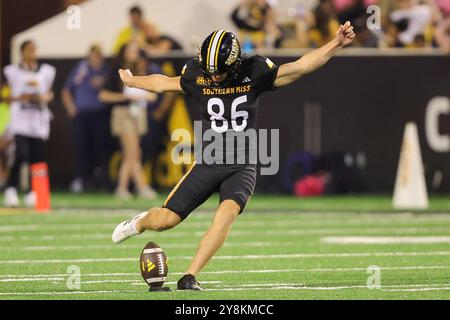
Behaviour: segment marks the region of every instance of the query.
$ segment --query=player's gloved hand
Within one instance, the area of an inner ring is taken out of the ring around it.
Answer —
[[[336,39],[337,39],[341,46],[346,46],[350,44],[353,40],[355,38],[355,34],[353,30],[353,27],[349,21],[347,21],[344,25],[340,25],[339,29],[336,33]]]
[[[119,74],[121,79],[125,85],[130,87],[132,86],[131,84],[133,77],[133,76],[130,70],[129,69],[123,70],[124,69],[119,69]]]

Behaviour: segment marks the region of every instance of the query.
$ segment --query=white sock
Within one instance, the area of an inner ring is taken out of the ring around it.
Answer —
[[[132,222],[132,230],[133,230],[135,234],[139,234],[139,233],[136,228],[136,225],[138,221],[144,217],[147,213],[148,212],[143,212],[137,216]]]

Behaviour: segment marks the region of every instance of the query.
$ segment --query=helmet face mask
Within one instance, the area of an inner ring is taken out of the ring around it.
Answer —
[[[215,75],[219,75],[227,73],[227,77],[219,83],[211,82],[215,85],[225,85],[237,77],[237,75],[241,61],[241,50],[239,42],[236,36],[231,32],[221,30],[217,30],[210,34],[203,43],[199,53],[199,60],[203,73],[210,78]]]

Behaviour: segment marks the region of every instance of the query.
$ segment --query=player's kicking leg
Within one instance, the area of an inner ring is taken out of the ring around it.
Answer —
[[[170,229],[176,226],[190,214],[194,209],[205,201],[212,193],[216,185],[211,186],[211,181],[214,181],[208,175],[204,166],[194,164],[188,172],[180,181],[170,194],[164,204],[162,208],[154,208],[140,214],[131,219],[121,222],[115,229],[112,236],[113,243],[119,243],[129,238],[139,234],[146,230],[162,231]]]
[[[146,230],[161,231],[167,230],[173,228],[181,222],[181,217],[168,209],[164,208],[154,208],[146,212],[144,212],[128,220],[122,222],[113,230],[112,239],[113,243],[119,243],[129,238],[140,234]]]
[[[117,243],[147,230],[163,231],[174,227],[182,221],[216,191],[220,192],[220,205],[215,215],[213,222],[201,242],[191,265],[186,274],[179,280],[177,285],[179,290],[202,290],[195,277],[222,245],[227,237],[236,218],[242,210],[253,192],[256,179],[255,171],[251,169],[228,168],[203,165],[194,165],[191,169],[174,189],[165,202],[162,209],[152,209],[147,213],[143,213],[118,225],[113,234],[113,242]]]

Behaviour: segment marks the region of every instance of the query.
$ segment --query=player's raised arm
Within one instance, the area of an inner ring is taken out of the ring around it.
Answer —
[[[353,28],[348,20],[344,25],[341,25],[334,39],[323,46],[308,53],[299,59],[293,62],[284,64],[279,67],[278,73],[275,81],[274,86],[278,87],[287,85],[297,80],[304,75],[312,72],[324,65],[339,49],[351,43],[355,36]]]
[[[183,92],[180,84],[180,77],[169,77],[159,74],[155,74],[147,76],[133,76],[130,70],[126,70],[120,69],[119,74],[121,79],[126,86],[131,87],[142,89],[153,92],[157,93],[170,92]]]

